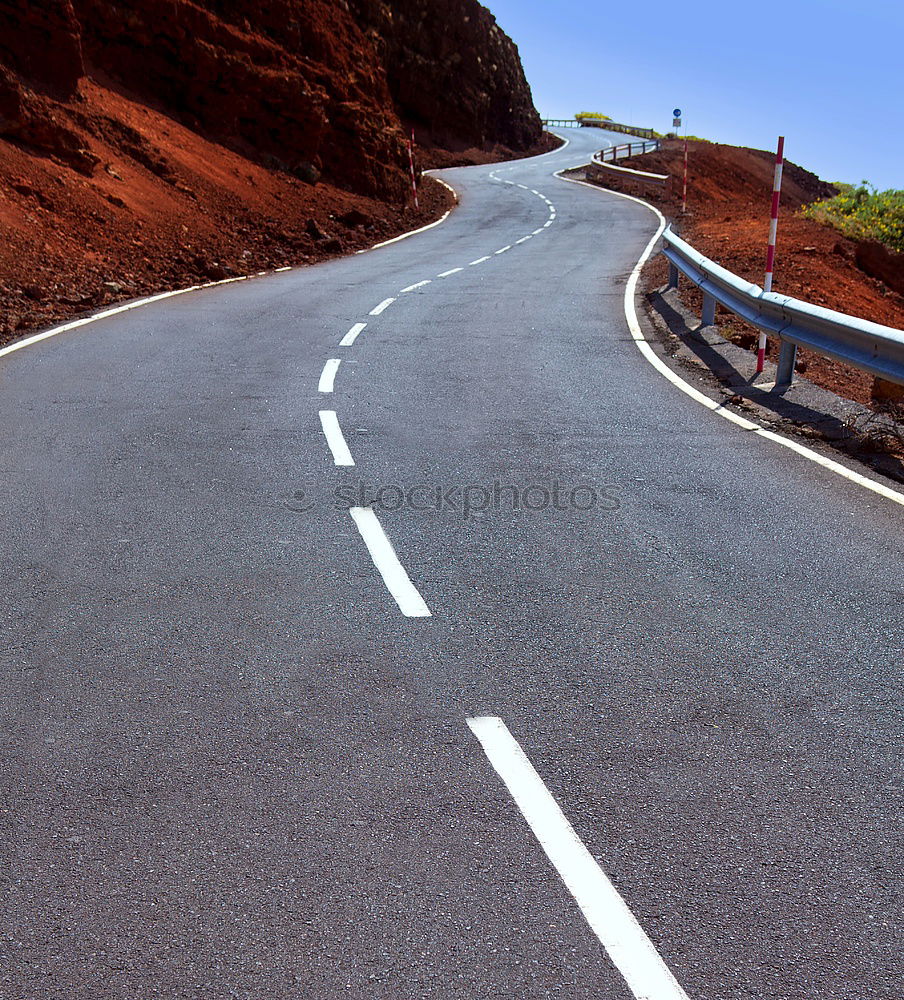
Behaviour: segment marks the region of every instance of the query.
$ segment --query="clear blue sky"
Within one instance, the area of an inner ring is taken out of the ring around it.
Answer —
[[[787,0],[778,3],[648,0],[631,3],[617,0],[482,0],[519,47],[536,106],[543,117],[571,117],[576,111],[600,111],[617,120],[665,131],[671,129],[671,109],[681,107],[689,133],[732,144],[774,149],[778,134],[785,134],[787,157],[826,178],[856,182],[866,178],[881,188],[904,188],[904,136],[902,130],[904,91],[904,3],[839,0]]]

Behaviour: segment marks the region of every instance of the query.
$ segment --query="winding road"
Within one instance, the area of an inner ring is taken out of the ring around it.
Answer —
[[[158,300],[0,357],[3,507],[0,818],[0,998],[254,998],[648,998],[652,1000],[900,1000],[902,993],[902,667],[904,655],[901,506],[708,411],[667,381],[638,348],[624,315],[625,284],[658,224],[645,206],[556,177],[617,135],[566,129],[570,145],[535,159],[442,172],[461,204],[440,226],[350,258]]]

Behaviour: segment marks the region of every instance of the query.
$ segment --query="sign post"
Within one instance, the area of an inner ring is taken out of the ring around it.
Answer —
[[[682,194],[682,206],[681,210],[682,214],[686,214],[687,208],[688,157],[688,143],[686,134],[685,133],[684,148],[683,179]],[[673,115],[673,128],[682,128],[682,112],[680,108],[675,108],[672,113]]]

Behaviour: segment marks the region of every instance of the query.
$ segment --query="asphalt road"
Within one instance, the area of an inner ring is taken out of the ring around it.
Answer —
[[[558,180],[553,171],[585,161],[607,136],[574,129],[570,146],[540,159],[446,172],[462,203],[442,226],[367,254],[161,301],[34,345],[0,360],[3,651],[0,655],[0,998],[29,998],[628,998],[633,995],[537,841],[466,720],[500,717],[691,1000],[902,998],[902,671],[904,640],[901,509],[795,454],[722,421],[663,380],[631,343],[622,304],[626,278],[656,226],[643,206]],[[370,536],[396,600],[371,557],[349,508],[372,508],[399,561]],[[354,465],[336,465],[318,411],[334,411],[338,427]],[[367,323],[350,345],[339,344],[356,323]]]

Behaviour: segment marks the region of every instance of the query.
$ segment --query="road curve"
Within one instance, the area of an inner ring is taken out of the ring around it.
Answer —
[[[555,178],[615,135],[568,129],[569,146],[533,160],[442,172],[462,202],[442,226],[362,255],[156,302],[36,344],[0,359],[4,639],[0,670],[2,910],[0,997],[181,998],[489,997],[630,998],[658,960],[657,997],[900,999],[903,601],[901,509],[799,456],[719,419],[666,382],[635,348],[623,315],[624,282],[656,226],[644,206]],[[584,883],[565,870],[580,853]]]

